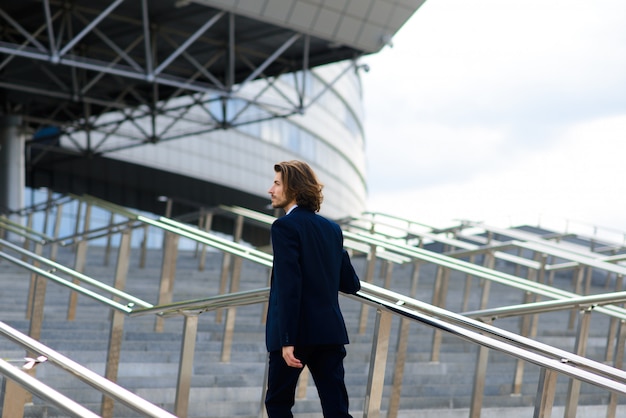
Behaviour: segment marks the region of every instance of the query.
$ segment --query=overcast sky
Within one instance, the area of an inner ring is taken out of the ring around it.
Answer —
[[[393,38],[393,46],[362,60],[370,65],[370,72],[363,74],[367,140],[369,200],[368,208],[437,225],[449,225],[451,220],[460,218],[504,224],[551,222],[589,223],[626,231],[626,0],[428,0]]]

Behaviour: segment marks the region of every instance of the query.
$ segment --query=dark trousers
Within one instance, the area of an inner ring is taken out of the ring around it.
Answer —
[[[345,386],[343,360],[347,354],[343,345],[324,345],[318,346],[295,347],[295,355],[302,363],[308,367],[317,389],[320,399],[324,418],[352,418],[348,411],[349,404],[347,391]],[[291,410],[295,401],[295,392],[298,379],[302,370],[287,366],[282,356],[282,350],[270,352],[269,359],[268,388],[265,401],[266,408],[269,418],[289,418],[293,417]]]

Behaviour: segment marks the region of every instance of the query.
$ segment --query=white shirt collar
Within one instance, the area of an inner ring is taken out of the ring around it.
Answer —
[[[287,215],[293,211],[296,207],[299,207],[297,206],[299,205],[295,204],[288,210],[290,211],[286,212],[286,216]]]

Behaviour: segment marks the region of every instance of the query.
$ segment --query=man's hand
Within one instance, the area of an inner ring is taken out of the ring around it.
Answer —
[[[303,366],[300,360],[295,357],[294,354],[294,346],[285,346],[283,347],[282,348],[282,356],[288,366],[296,368],[302,368]]]

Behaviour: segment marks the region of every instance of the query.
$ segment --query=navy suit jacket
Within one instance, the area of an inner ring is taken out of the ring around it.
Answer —
[[[347,253],[343,248],[343,235],[339,225],[306,208],[296,207],[293,211],[274,222],[271,229],[272,244],[274,257],[266,327],[266,342],[268,351],[278,350],[285,346],[292,346],[331,344],[349,344],[348,336],[338,300],[338,291],[355,294],[360,288],[360,283]]]

